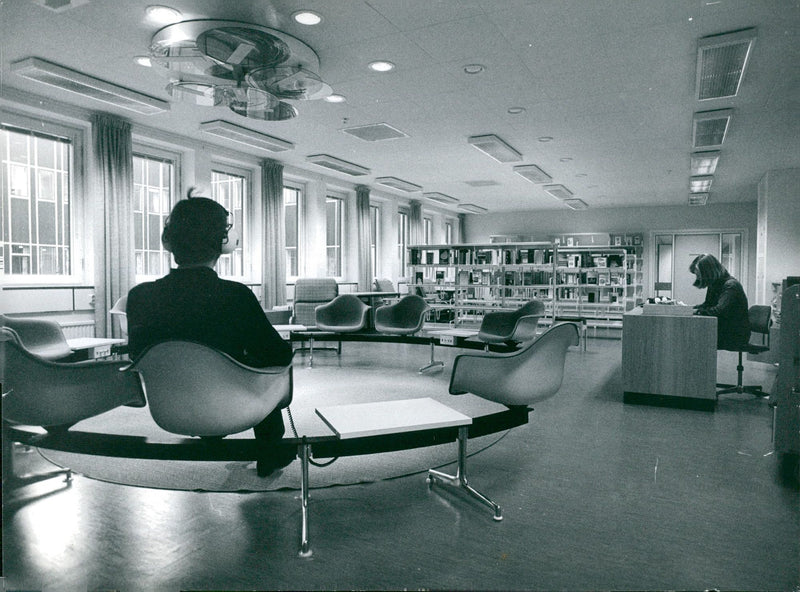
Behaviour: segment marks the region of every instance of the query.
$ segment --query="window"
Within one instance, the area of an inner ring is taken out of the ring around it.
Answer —
[[[245,176],[219,170],[212,170],[212,198],[223,206],[230,214],[229,221],[238,232],[241,239],[240,245],[231,253],[221,255],[216,266],[217,273],[223,277],[237,277],[242,278],[245,274],[244,249],[246,222],[245,216],[248,191],[248,184]]]
[[[287,277],[298,277],[298,267],[299,207],[301,190],[297,187],[283,186],[284,210],[285,237],[286,245],[286,273]]]
[[[163,248],[161,237],[165,220],[169,213],[173,199],[174,175],[174,162],[150,155],[134,154],[133,161],[133,201],[135,272],[137,276],[162,276],[169,272],[171,261],[170,253]]]
[[[409,216],[407,212],[401,211],[399,212],[398,227],[398,237],[397,241],[398,247],[398,257],[400,264],[400,268],[399,272],[401,277],[406,276],[407,253],[409,228]]]
[[[1,235],[0,272],[6,276],[68,276],[72,273],[71,198],[70,194],[73,148],[71,139],[36,133],[22,129],[0,126],[0,160],[2,184],[2,208],[0,212]]]
[[[433,226],[431,218],[424,218],[423,222],[424,234],[424,244],[433,244],[432,235],[432,228]]]
[[[326,196],[326,253],[327,265],[326,269],[328,277],[342,277],[342,270],[344,201],[343,199],[331,196]]]
[[[380,243],[379,237],[380,227],[380,210],[378,206],[370,205],[370,212],[371,242],[370,248],[371,258],[371,273],[373,278],[378,278],[378,261],[380,253],[378,246]]]
[[[448,220],[445,224],[445,243],[449,245],[449,244],[453,244],[453,223]]]

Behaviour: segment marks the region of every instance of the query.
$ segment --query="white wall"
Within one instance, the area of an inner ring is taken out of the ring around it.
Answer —
[[[772,298],[771,283],[778,283],[788,276],[800,276],[800,188],[800,168],[768,171],[760,181],[758,189],[758,231],[756,304],[768,304]]]

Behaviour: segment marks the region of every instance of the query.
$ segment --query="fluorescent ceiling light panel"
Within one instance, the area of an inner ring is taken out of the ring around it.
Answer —
[[[713,176],[709,175],[703,176],[690,177],[689,187],[690,193],[707,193],[710,189],[713,180]]]
[[[552,185],[545,185],[543,188],[544,191],[553,197],[561,200],[573,198],[573,193],[568,189],[564,186],[560,184],[554,184]]]
[[[333,170],[353,176],[362,176],[371,173],[370,169],[361,166],[356,164],[341,160],[326,154],[307,155],[306,160],[311,163]]]
[[[696,88],[696,99],[704,100],[733,97],[738,94],[746,67],[749,60],[756,37],[756,32],[753,28],[728,33],[709,36],[699,39],[698,46]]]
[[[427,199],[438,203],[448,205],[460,202],[455,198],[448,195],[437,192],[429,192],[423,194],[423,197]]]
[[[423,187],[391,176],[379,177],[374,180],[378,183],[382,185],[410,193],[421,191]]]
[[[582,200],[577,198],[567,199],[563,200],[564,205],[574,210],[584,210],[588,209],[588,205]]]
[[[732,109],[721,109],[717,110],[700,112],[695,113],[693,117],[693,148],[717,148],[721,146],[726,136],[729,126],[733,111]]]
[[[717,167],[720,156],[720,151],[706,151],[704,152],[698,152],[691,154],[690,163],[690,173],[692,176],[703,175],[713,175]]]
[[[488,211],[488,209],[483,207],[472,204],[460,204],[456,207],[460,210],[471,213],[478,214],[484,213]]]
[[[536,165],[532,164],[529,165],[521,165],[513,167],[514,172],[531,182],[536,184],[549,183],[553,178]]]
[[[522,161],[522,155],[496,135],[482,135],[480,136],[473,136],[468,138],[468,142],[476,148],[498,161],[502,163]]]
[[[217,137],[222,138],[251,147],[258,148],[272,152],[280,152],[294,149],[294,144],[290,142],[277,138],[221,120],[216,120],[201,123],[199,127],[200,131]]]
[[[138,113],[147,115],[168,111],[170,107],[168,102],[107,82],[38,58],[27,58],[11,64],[11,70],[20,76],[92,99],[126,109]]]
[[[706,205],[708,199],[709,193],[698,193],[696,194],[690,194],[688,198],[688,202],[690,206],[697,206]]]

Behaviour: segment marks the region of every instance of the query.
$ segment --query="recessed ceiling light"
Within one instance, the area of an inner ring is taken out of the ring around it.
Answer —
[[[392,62],[386,61],[374,61],[369,64],[369,68],[374,71],[379,72],[387,72],[392,70],[396,67]]]
[[[573,158],[569,157],[563,157],[559,159],[561,163],[562,162],[569,162],[573,160]],[[548,140],[544,140],[540,138],[539,140],[542,141],[550,141]]]
[[[304,10],[296,12],[292,15],[294,20],[300,24],[312,26],[318,24],[322,21],[322,17],[318,14],[312,11]]]
[[[346,101],[346,98],[342,95],[336,94],[332,94],[325,97],[324,98],[325,101],[333,103],[341,103]]]
[[[145,8],[145,16],[148,21],[154,24],[163,25],[173,24],[174,23],[179,22],[182,17],[182,13],[174,8],[162,5],[151,5]]]
[[[540,142],[549,142],[553,140],[554,138],[550,136],[541,136],[543,137],[539,137],[538,140]]]
[[[478,64],[469,64],[465,65],[463,69],[465,73],[470,75],[479,74],[485,71],[485,66]]]
[[[135,56],[134,59],[135,63],[139,65],[147,67],[151,67],[152,65],[150,57],[142,55],[143,56]]]
[[[509,114],[516,115],[526,112],[526,109],[523,107],[510,107],[507,111]]]
[[[589,176],[585,173],[579,173],[575,175],[578,178],[583,178]]]

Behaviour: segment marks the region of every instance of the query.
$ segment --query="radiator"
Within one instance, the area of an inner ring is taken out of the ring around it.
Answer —
[[[95,337],[95,325],[93,321],[69,321],[65,322],[60,322],[61,327],[66,339],[89,337]]]

